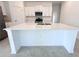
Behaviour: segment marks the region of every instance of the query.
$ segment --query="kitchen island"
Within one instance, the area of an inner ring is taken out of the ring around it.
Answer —
[[[38,25],[35,23],[25,23],[21,24],[7,28],[3,29],[7,31],[10,44],[11,50],[11,54],[16,54],[18,50],[19,50],[21,46],[64,46],[69,53],[73,53],[74,51],[74,47],[76,39],[77,33],[79,29],[76,27],[70,26],[65,24],[57,23],[49,25]]]

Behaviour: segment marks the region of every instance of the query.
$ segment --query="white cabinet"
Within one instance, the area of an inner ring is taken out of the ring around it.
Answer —
[[[27,1],[26,6],[24,6],[25,11],[25,15],[28,16],[35,16],[35,12],[39,12],[39,11],[43,13],[43,16],[52,16],[52,3],[50,2],[28,2]]]
[[[34,7],[26,7],[24,8],[25,10],[25,16],[35,16],[34,12],[35,13],[34,11]]]
[[[43,16],[52,16],[52,6],[48,7],[44,7],[42,8],[43,14]]]
[[[42,12],[43,14],[43,16],[51,16],[52,14],[52,7],[48,7],[40,6],[41,7],[37,6],[33,6],[35,7],[25,7],[25,15],[28,16],[35,16],[35,12],[38,11]]]

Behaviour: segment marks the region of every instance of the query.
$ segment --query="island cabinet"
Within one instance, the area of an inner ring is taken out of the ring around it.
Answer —
[[[18,50],[19,50],[21,46],[64,46],[69,53],[73,53],[74,52],[74,48],[76,39],[77,33],[79,30],[78,28],[64,24],[59,23],[55,24],[47,25],[40,25],[42,24],[38,25],[35,23],[25,23],[21,24],[11,27],[3,29],[6,30],[8,34],[10,44],[11,50],[11,54],[16,54]]]

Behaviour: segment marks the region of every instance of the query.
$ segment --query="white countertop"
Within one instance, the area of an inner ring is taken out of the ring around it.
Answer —
[[[14,30],[25,30],[32,29],[30,30],[35,29],[66,29],[70,30],[68,29],[74,30],[78,30],[79,28],[71,26],[65,24],[57,23],[50,25],[38,25],[35,23],[24,23],[14,26],[9,27],[4,29],[5,30],[9,30],[7,29]]]
[[[15,22],[5,22],[7,28],[8,27],[9,27],[17,25],[17,23]]]

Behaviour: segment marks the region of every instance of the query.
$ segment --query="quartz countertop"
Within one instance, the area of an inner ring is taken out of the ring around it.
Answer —
[[[38,25],[35,23],[24,23],[20,24],[17,24],[19,25],[9,27],[4,29],[5,30],[9,30],[7,29],[14,30],[28,30],[32,29],[30,30],[37,29],[56,29],[54,30],[58,29],[57,30],[61,29],[68,30],[79,30],[79,28],[77,27],[72,26],[60,23],[56,23],[49,25]]]

